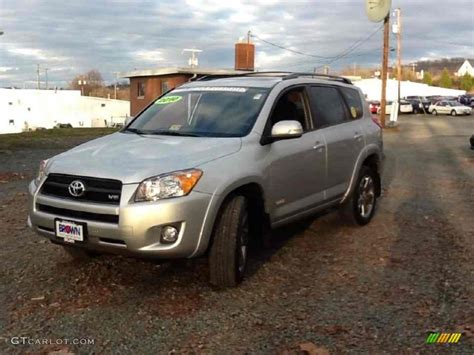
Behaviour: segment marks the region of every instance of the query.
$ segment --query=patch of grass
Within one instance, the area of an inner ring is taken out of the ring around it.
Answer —
[[[116,132],[119,129],[111,128],[62,128],[60,129],[55,129],[41,130],[29,132],[25,132],[16,134],[6,134],[0,135],[0,150],[30,149],[41,148],[56,148],[73,146],[92,139]]]

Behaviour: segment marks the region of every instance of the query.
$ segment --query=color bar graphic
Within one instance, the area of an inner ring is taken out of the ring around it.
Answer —
[[[426,342],[427,344],[440,343],[458,343],[462,334],[460,333],[447,333],[433,332],[428,335]]]

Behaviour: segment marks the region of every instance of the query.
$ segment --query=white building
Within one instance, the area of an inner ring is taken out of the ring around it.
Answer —
[[[434,95],[447,96],[457,96],[465,94],[467,91],[461,90],[449,89],[426,85],[428,84],[406,81],[401,81],[401,97],[412,96],[430,96]],[[367,97],[368,100],[381,100],[381,80],[377,78],[373,78],[371,79],[363,79],[359,81],[354,81],[354,85],[359,87]],[[386,96],[388,101],[393,101],[398,99],[398,80],[389,79],[387,82]]]
[[[15,133],[40,127],[45,128],[52,128],[59,123],[68,123],[75,127],[101,127],[110,126],[115,123],[123,123],[130,113],[130,105],[128,101],[82,96],[79,90],[36,90],[14,89],[0,89],[0,133]]]
[[[468,60],[465,60],[464,62],[455,74],[456,76],[461,77],[465,75],[466,73],[473,77],[474,77],[474,69]]]

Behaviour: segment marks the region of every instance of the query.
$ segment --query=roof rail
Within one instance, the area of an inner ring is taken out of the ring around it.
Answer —
[[[330,80],[339,81],[348,84],[352,84],[351,80],[340,76],[331,75],[327,74],[313,73],[303,73],[283,71],[256,71],[254,72],[243,73],[235,74],[225,74],[207,75],[191,80],[194,81],[202,81],[218,79],[223,78],[242,77],[251,76],[278,76],[282,77],[282,80],[287,80],[302,77],[322,78]]]
[[[283,80],[296,79],[294,78],[305,77],[322,78],[330,80],[339,81],[348,84],[353,84],[351,80],[343,77],[341,76],[332,75],[319,73],[291,73],[283,78]]]
[[[275,75],[283,76],[291,74],[291,72],[281,71],[256,71],[250,72],[250,71],[245,73],[231,74],[211,74],[198,77],[192,80],[193,81],[203,81],[224,78],[240,77],[251,76],[257,76],[262,75],[260,76],[269,75]]]

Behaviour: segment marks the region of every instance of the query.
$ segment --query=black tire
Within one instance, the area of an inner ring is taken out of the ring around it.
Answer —
[[[353,193],[341,209],[341,213],[345,221],[352,225],[365,225],[369,223],[373,216],[375,211],[377,199],[377,185],[379,180],[375,172],[367,166],[363,166],[359,174]],[[366,191],[364,187],[366,183],[370,185],[371,192]],[[364,207],[361,210],[361,202]],[[370,205],[370,209],[368,212],[367,210]]]
[[[457,112],[454,110],[451,111],[451,116],[454,116],[452,117],[457,116]]]
[[[213,237],[213,242],[210,249],[209,258],[210,283],[216,286],[224,288],[229,287],[234,287],[242,281],[244,275],[247,262],[248,251],[249,229],[247,204],[246,199],[242,196],[235,196],[226,202],[222,207],[214,228]]]
[[[87,250],[80,248],[66,245],[62,245],[63,249],[68,256],[74,260],[89,260],[94,258],[100,255],[99,253],[93,251]]]
[[[437,111],[435,110],[433,110],[432,113],[432,115],[436,116],[437,115]]]

